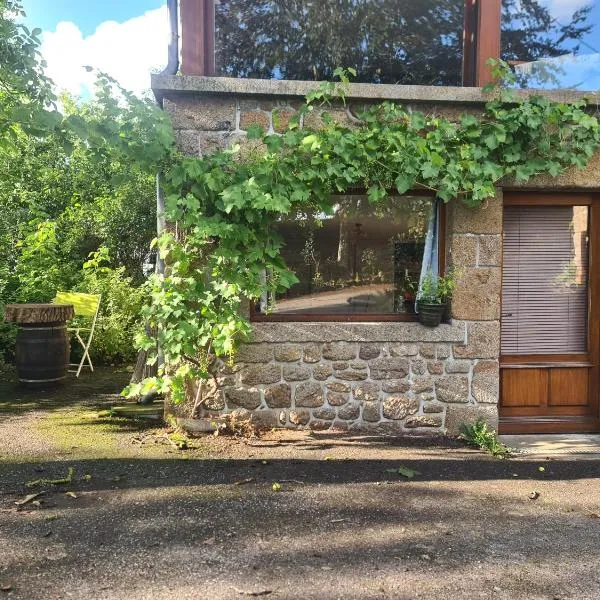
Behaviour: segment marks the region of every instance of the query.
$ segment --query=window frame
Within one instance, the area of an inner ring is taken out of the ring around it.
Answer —
[[[349,314],[335,313],[309,313],[263,314],[256,311],[256,303],[249,301],[249,314],[251,322],[414,322],[418,321],[418,314],[396,313],[353,313]],[[445,273],[446,263],[447,211],[447,205],[442,201],[439,206],[439,229],[438,256],[439,274]],[[425,190],[414,190],[401,195],[393,191],[389,191],[390,195],[402,197],[423,196],[435,199],[435,193]],[[346,194],[334,194],[341,196],[349,194],[365,194],[365,190],[348,190]]]
[[[465,15],[463,31],[463,78],[462,85],[468,87],[479,87],[493,82],[492,69],[487,63],[489,58],[500,58],[501,16],[501,0],[465,0]],[[215,0],[179,0],[181,15],[181,71],[183,75],[208,76],[216,76],[215,51]]]

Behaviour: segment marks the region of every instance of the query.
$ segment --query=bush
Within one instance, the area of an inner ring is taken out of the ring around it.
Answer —
[[[83,267],[83,278],[75,289],[81,292],[101,295],[100,311],[90,351],[92,357],[109,364],[129,362],[133,361],[137,354],[134,344],[135,335],[142,330],[141,310],[145,295],[145,286],[135,286],[132,282],[132,278],[126,275],[125,267],[113,268],[104,265],[108,260],[107,249],[101,248],[98,252],[92,253],[91,258]]]

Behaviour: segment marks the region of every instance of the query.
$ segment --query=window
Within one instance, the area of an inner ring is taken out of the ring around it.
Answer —
[[[429,85],[461,85],[465,0],[329,0],[215,0],[215,43],[216,75],[235,77],[299,80],[332,80],[335,67],[354,67],[357,71],[356,81],[363,82]]]
[[[585,352],[587,348],[588,265],[589,245],[589,206],[506,206],[504,213],[504,252],[502,302],[502,354],[556,354]]]
[[[598,35],[600,31],[600,1],[578,2],[551,2],[547,0],[503,0],[502,17],[501,57],[514,65],[521,87],[552,89],[570,88],[585,91],[596,91],[600,89],[600,47]]]
[[[275,227],[284,240],[282,255],[290,269],[294,271],[300,281],[280,297],[265,299],[254,307],[254,319],[295,320],[368,320],[415,320],[414,299],[421,271],[428,231],[433,232],[433,224],[439,223],[439,258],[443,257],[443,207],[433,220],[437,204],[434,198],[426,196],[393,196],[374,207],[364,195],[341,195],[332,215],[298,214],[279,221]]]

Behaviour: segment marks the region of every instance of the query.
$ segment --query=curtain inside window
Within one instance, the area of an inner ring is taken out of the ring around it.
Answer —
[[[422,285],[427,274],[430,270],[436,279],[439,273],[439,243],[440,227],[439,218],[440,200],[436,199],[432,206],[425,242],[418,292],[417,296],[417,300],[420,298]],[[418,300],[415,309],[418,313]]]

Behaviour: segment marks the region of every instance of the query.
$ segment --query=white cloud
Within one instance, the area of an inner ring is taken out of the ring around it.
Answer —
[[[41,52],[48,64],[46,72],[54,81],[59,90],[65,90],[77,95],[88,95],[93,88],[95,74],[86,72],[84,66],[89,65],[107,73],[114,78],[125,88],[139,94],[150,88],[150,72],[163,68],[167,61],[167,50],[169,38],[167,11],[165,6],[121,23],[110,21],[102,22],[93,34],[84,37],[77,25],[72,22],[60,22],[54,31],[44,31],[42,38]]]
[[[550,9],[551,15],[557,19],[569,19],[575,11],[583,6],[589,4],[590,0],[544,0],[543,3]]]

